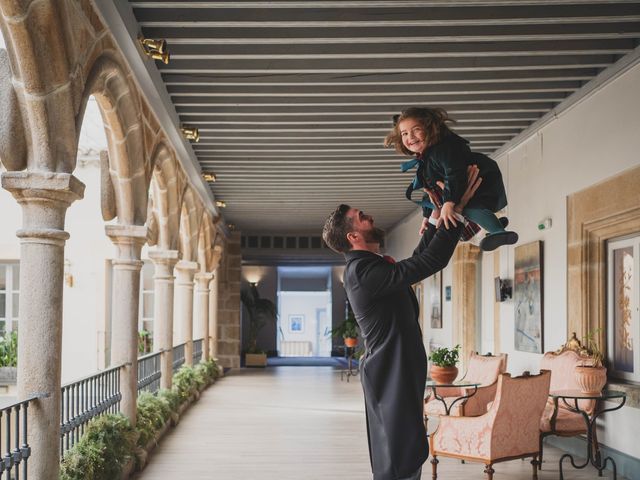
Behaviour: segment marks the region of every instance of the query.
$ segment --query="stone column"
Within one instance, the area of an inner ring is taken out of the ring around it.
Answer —
[[[196,324],[196,338],[203,338],[202,349],[202,355],[201,360],[205,361],[209,359],[209,337],[210,333],[209,328],[209,284],[213,277],[213,273],[197,273],[195,276],[195,282],[196,286],[194,302],[194,321]]]
[[[198,268],[198,263],[181,260],[175,266],[176,277],[175,298],[175,308],[174,312],[177,329],[177,344],[185,343],[185,365],[193,365],[193,307],[194,299],[193,295],[194,287],[194,275]]]
[[[161,351],[161,389],[171,389],[173,370],[173,320],[174,298],[174,267],[179,258],[179,252],[175,250],[157,250],[149,252],[149,257],[153,261],[155,269],[154,282],[154,351]]]
[[[146,241],[146,227],[134,225],[106,225],[106,233],[117,248],[117,257],[112,262],[113,267],[112,302],[111,366],[124,365],[120,377],[120,388],[122,395],[120,410],[131,422],[135,427],[136,421],[137,379],[139,292],[140,292],[140,273],[143,263],[140,259],[142,247]]]
[[[220,281],[219,285],[218,336],[218,357],[220,366],[228,368],[240,368],[241,334],[240,314],[241,304],[240,298],[241,264],[242,260],[240,242],[240,232],[232,232],[227,241],[223,257],[217,272]]]
[[[454,253],[453,260],[452,302],[453,334],[453,344],[461,344],[461,361],[459,365],[460,371],[465,371],[471,350],[476,350],[477,331],[476,323],[479,318],[479,304],[477,292],[478,286],[478,264],[480,256],[480,249],[471,243],[459,244]]]
[[[2,173],[2,187],[11,192],[22,208],[23,228],[16,232],[21,244],[20,265],[20,331],[18,343],[18,366],[17,381],[18,399],[23,399],[37,393],[45,393],[49,396],[34,402],[28,409],[28,440],[33,452],[38,452],[29,462],[29,473],[34,478],[58,478],[59,466],[59,442],[53,440],[60,436],[62,326],[64,246],[70,235],[64,231],[65,214],[72,202],[83,197],[84,184],[70,174],[61,173],[25,172]]]
[[[218,352],[217,344],[218,340],[218,297],[219,293],[218,288],[218,275],[217,271],[210,282],[209,301],[209,333],[210,337],[209,348],[210,357],[217,358]]]

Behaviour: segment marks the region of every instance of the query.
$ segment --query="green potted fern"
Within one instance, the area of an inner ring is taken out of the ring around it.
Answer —
[[[257,342],[259,332],[267,325],[275,325],[277,317],[277,307],[271,300],[260,297],[256,284],[251,283],[248,288],[241,289],[241,300],[248,314],[249,327],[248,336],[248,347],[245,352],[245,366],[250,367],[265,367],[267,363],[267,353],[258,347]]]

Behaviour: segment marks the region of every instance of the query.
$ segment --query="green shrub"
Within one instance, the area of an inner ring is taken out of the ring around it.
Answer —
[[[154,438],[156,432],[162,428],[171,415],[171,408],[169,404],[161,398],[149,392],[141,392],[138,397],[137,402],[137,419],[136,428],[140,434],[138,441],[138,445],[142,447],[146,446],[149,441]]]
[[[177,392],[171,389],[164,389],[159,391],[157,395],[159,399],[168,405],[170,413],[170,416],[172,412],[176,412],[180,404],[180,398]]]
[[[172,388],[177,392],[181,404],[196,392],[198,383],[195,370],[192,366],[184,365],[173,375],[173,384]]]
[[[137,434],[127,418],[120,414],[108,414],[96,418],[89,422],[84,434],[78,443],[70,450],[66,454],[61,466],[60,480],[112,480],[120,477],[123,467],[133,454]]]
[[[460,350],[460,345],[456,345],[455,347],[451,348],[444,347],[436,349],[429,354],[428,358],[434,365],[442,367],[453,367],[458,362]]]
[[[0,367],[17,367],[17,331],[13,331],[2,337],[0,337]]]

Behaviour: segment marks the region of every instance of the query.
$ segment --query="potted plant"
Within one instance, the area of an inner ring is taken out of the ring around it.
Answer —
[[[460,345],[456,345],[455,347],[451,348],[444,347],[433,350],[428,357],[431,362],[430,373],[431,378],[438,384],[445,384],[452,383],[456,378],[458,374],[458,368],[455,366],[459,359]]]
[[[349,307],[346,319],[334,329],[330,330],[330,334],[334,337],[342,337],[344,340],[345,347],[355,347],[358,343],[358,325],[353,312]]]
[[[248,347],[245,353],[245,366],[260,367],[265,367],[267,363],[266,357],[266,352],[258,348],[257,343],[258,333],[268,324],[275,325],[277,314],[277,306],[270,300],[265,298],[261,298],[258,291],[256,283],[251,283],[248,288],[241,289],[241,300],[248,313],[249,328],[248,337]]]
[[[580,388],[582,393],[593,394],[600,393],[605,385],[607,380],[607,369],[603,366],[604,357],[597,340],[595,336],[599,333],[600,329],[588,332],[583,338],[583,344],[584,348],[581,354],[587,356],[581,365],[575,367],[576,380]]]

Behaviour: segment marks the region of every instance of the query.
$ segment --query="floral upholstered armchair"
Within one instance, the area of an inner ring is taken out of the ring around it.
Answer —
[[[539,456],[539,423],[547,401],[551,376],[550,371],[541,371],[539,375],[528,375],[512,378],[507,372],[499,375],[496,396],[488,411],[483,415],[475,417],[462,417],[442,416],[435,432],[431,435],[430,446],[433,480],[437,478],[438,457],[443,456],[484,463],[488,480],[492,480],[494,472],[493,463],[519,458],[532,457],[533,478],[537,478],[537,460]]]
[[[480,355],[475,352],[471,352],[468,368],[465,375],[460,381],[465,381],[482,384],[474,395],[454,404],[449,415],[460,416],[477,416],[486,413],[488,404],[494,400],[497,386],[498,375],[506,371],[507,361],[507,354],[493,355]],[[437,392],[449,405],[455,400],[472,392],[473,388],[469,389],[454,387],[437,388]],[[441,401],[427,397],[424,407],[425,425],[428,417],[444,415],[445,411],[444,406]]]
[[[555,352],[546,352],[541,361],[540,368],[551,371],[550,391],[569,390],[580,390],[580,386],[576,379],[575,368],[592,360],[575,336],[575,333],[564,346]],[[574,436],[586,433],[586,424],[581,414],[571,410],[566,404],[559,402],[556,410],[553,400],[549,399],[540,422],[540,458],[539,467],[541,469],[543,448],[543,440],[545,436],[553,435],[564,436]],[[593,412],[596,406],[595,400],[579,400],[579,407],[589,414]]]

